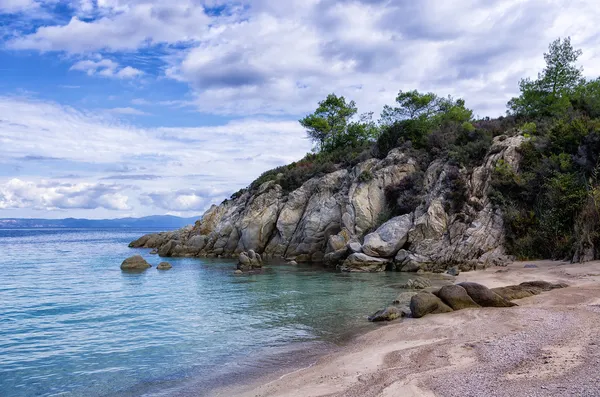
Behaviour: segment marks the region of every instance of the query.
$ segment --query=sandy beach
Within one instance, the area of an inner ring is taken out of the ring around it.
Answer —
[[[525,263],[516,262],[504,268],[494,267],[481,271],[461,273],[456,281],[474,281],[492,288],[536,280],[567,283],[570,287],[515,301],[519,307],[468,309],[447,314],[429,315],[421,319],[403,319],[361,336],[337,351],[321,358],[313,365],[274,379],[266,377],[255,383],[216,391],[211,395],[222,396],[284,396],[297,397],[320,396],[542,396],[600,396],[600,262],[580,264],[537,260],[535,268],[524,268]]]

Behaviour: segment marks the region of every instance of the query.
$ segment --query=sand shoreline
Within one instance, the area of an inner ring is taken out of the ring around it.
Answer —
[[[463,273],[457,277],[457,281],[475,281],[492,288],[536,280],[567,283],[570,287],[517,301],[519,307],[471,309],[440,315],[429,315],[422,319],[408,319],[399,321],[357,337],[346,345],[320,358],[315,364],[277,377],[267,376],[251,383],[213,391],[210,395],[219,396],[451,396],[527,396],[600,395],[600,262],[570,264],[562,262],[538,261],[535,268],[524,268],[524,263],[514,263],[505,268],[492,268],[482,271]]]

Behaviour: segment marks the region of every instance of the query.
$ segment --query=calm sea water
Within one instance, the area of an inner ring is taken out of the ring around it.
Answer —
[[[0,396],[157,396],[180,395],[201,395],[211,387],[239,380],[254,373],[262,373],[300,362],[330,345],[340,343],[354,333],[377,327],[366,321],[366,316],[390,302],[398,293],[397,284],[405,280],[405,276],[397,273],[371,274],[341,274],[315,266],[270,265],[262,274],[233,276],[233,261],[172,258],[173,269],[164,273],[152,268],[141,274],[122,273],[119,266],[126,257],[139,253],[155,266],[162,260],[145,250],[128,249],[127,244],[149,230],[0,230]]]

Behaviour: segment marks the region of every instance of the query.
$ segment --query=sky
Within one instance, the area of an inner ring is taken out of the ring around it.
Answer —
[[[385,104],[392,104],[399,90],[415,89],[463,98],[478,117],[503,115],[507,101],[518,93],[519,78],[534,77],[544,67],[543,54],[552,40],[570,35],[574,47],[584,50],[580,62],[587,77],[600,77],[600,10],[595,1],[511,0],[242,0],[170,0],[0,0],[0,217],[61,217],[111,218],[157,214],[195,216],[244,187],[264,171],[302,158],[313,147],[297,120],[315,109],[318,102],[332,92],[356,101],[360,112],[374,111],[377,116]]]

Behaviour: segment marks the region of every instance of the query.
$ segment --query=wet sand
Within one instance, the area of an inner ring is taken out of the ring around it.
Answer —
[[[213,396],[284,396],[297,397],[320,396],[523,396],[600,396],[600,262],[577,264],[547,261],[513,263],[505,268],[494,267],[483,271],[461,273],[456,281],[474,281],[492,288],[536,280],[568,283],[568,288],[545,292],[540,295],[516,301],[519,307],[470,309],[416,319],[399,320],[379,329],[358,337],[346,346],[319,359],[314,365],[280,376],[267,376],[254,383],[213,391]],[[535,264],[538,268],[524,268],[525,263]]]

